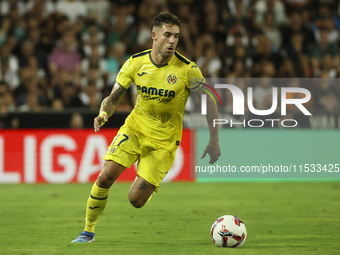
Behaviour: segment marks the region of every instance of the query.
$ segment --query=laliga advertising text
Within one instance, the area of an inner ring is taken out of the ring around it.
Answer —
[[[208,166],[195,166],[195,173],[207,173],[211,174],[218,173],[258,173],[263,175],[267,173],[309,173],[307,172],[314,173],[339,173],[339,164],[317,164],[311,163],[313,164],[304,164],[298,165],[294,164],[286,165],[273,165],[269,164],[253,165],[252,166],[248,165],[243,165],[238,167],[230,164],[226,166],[218,165],[219,164]]]

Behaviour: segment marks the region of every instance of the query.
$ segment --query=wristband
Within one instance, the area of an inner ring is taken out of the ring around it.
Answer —
[[[107,115],[107,112],[103,111],[101,111],[99,115],[101,118],[101,126],[103,126],[105,124],[104,115]]]

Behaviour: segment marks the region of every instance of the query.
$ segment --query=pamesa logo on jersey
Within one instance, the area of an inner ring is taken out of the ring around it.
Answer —
[[[149,87],[137,85],[136,84],[137,90],[138,91],[142,92],[140,93],[148,94],[150,96],[160,96],[164,97],[173,98],[175,97],[175,91],[166,89],[158,89],[154,87]]]
[[[172,75],[170,74],[167,78],[167,80],[169,84],[173,84],[176,83],[177,79],[178,78],[174,75]]]

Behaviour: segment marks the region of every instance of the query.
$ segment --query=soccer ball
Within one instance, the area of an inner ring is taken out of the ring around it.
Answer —
[[[247,235],[247,231],[245,225],[242,220],[232,215],[224,215],[217,219],[212,225],[210,233],[212,240],[217,247],[241,247],[244,243],[246,239]]]

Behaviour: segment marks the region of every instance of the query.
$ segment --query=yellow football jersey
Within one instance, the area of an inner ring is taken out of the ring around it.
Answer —
[[[202,73],[195,63],[188,60],[177,52],[175,52],[171,60],[167,63],[163,65],[157,65],[151,58],[151,50],[147,50],[131,56],[125,63],[118,74],[116,80],[119,84],[125,88],[129,88],[131,81],[136,85],[138,95],[135,106],[131,114],[126,118],[125,124],[149,138],[154,144],[169,151],[177,149],[182,137],[182,120],[185,106],[191,89],[197,90],[201,85],[198,83],[190,85],[190,79],[203,79]]]

